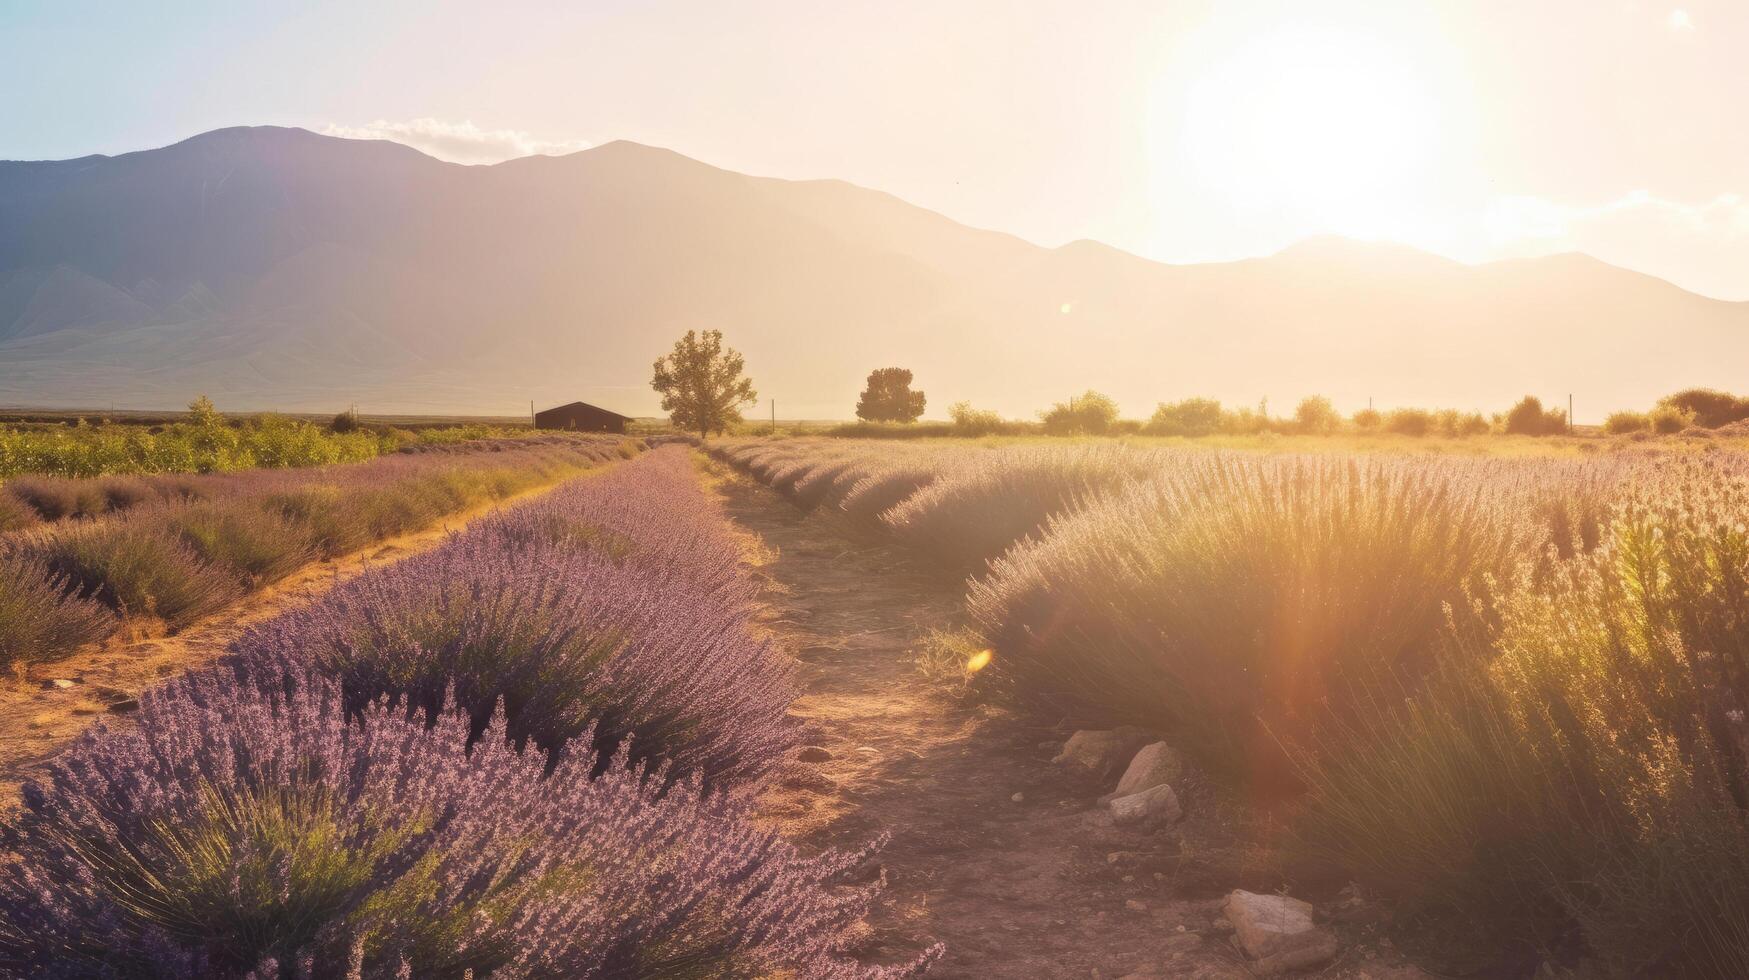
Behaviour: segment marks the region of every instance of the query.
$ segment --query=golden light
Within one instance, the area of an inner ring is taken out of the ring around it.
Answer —
[[[982,650],[972,655],[968,660],[965,666],[966,674],[974,674],[983,669],[992,661],[993,653],[989,650]]]
[[[1427,169],[1437,165],[1442,107],[1419,68],[1401,48],[1371,37],[1308,26],[1252,35],[1212,62],[1190,86],[1181,131],[1176,133],[1199,181],[1223,193],[1237,208],[1283,208],[1334,232],[1365,235],[1393,232],[1403,200],[1414,193]]]
[[[1068,314],[1072,312],[1072,304],[1066,302],[1060,305],[1060,313],[1064,314]]]

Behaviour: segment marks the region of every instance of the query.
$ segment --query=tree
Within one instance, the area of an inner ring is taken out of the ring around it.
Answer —
[[[1118,407],[1111,398],[1095,391],[1090,390],[1066,403],[1059,403],[1041,415],[1045,431],[1054,434],[1104,434],[1118,418]]]
[[[671,414],[672,424],[679,429],[698,432],[702,440],[711,432],[723,432],[729,425],[741,420],[740,407],[755,402],[757,395],[749,379],[742,377],[744,362],[740,353],[723,347],[721,330],[698,332],[689,330],[675,345],[671,354],[655,360],[652,387],[662,395],[661,408]]]
[[[1207,398],[1191,398],[1175,403],[1160,403],[1144,429],[1151,434],[1174,436],[1200,437],[1214,434],[1222,429],[1224,413],[1219,401]]]
[[[910,370],[896,367],[876,369],[868,376],[866,389],[862,392],[856,410],[856,416],[863,421],[913,423],[923,414],[925,403],[925,393],[911,390],[913,375]]]
[[[1330,400],[1323,396],[1311,396],[1302,400],[1296,408],[1295,417],[1297,427],[1302,433],[1317,434],[1328,434],[1334,432],[1340,425],[1340,417],[1334,409]]]

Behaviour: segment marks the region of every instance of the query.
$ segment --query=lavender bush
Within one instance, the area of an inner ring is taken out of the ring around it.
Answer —
[[[895,978],[920,974],[935,954],[899,968],[860,967],[845,956],[875,890],[836,885],[867,854],[830,854],[810,859],[748,820],[741,806],[684,781],[661,790],[642,767],[571,751],[544,780],[544,759],[519,754],[503,736],[468,742],[469,719],[441,712],[435,729],[382,706],[369,706],[351,723],[330,683],[301,675],[270,699],[223,671],[182,678],[145,695],[135,728],[92,731],[54,765],[48,786],[27,786],[24,812],[6,831],[7,860],[0,864],[0,967],[11,973],[63,977],[743,977]]]
[[[784,716],[794,695],[789,660],[751,634],[746,614],[752,586],[715,510],[695,485],[684,451],[665,448],[602,476],[587,477],[475,527],[434,551],[364,575],[337,588],[311,607],[256,628],[238,643],[238,652],[265,671],[278,664],[308,664],[340,678],[353,706],[387,696],[434,716],[451,689],[479,733],[502,701],[510,738],[554,751],[588,731],[596,754],[609,756],[628,743],[631,759],[667,762],[671,776],[696,775],[712,786],[754,782],[780,761],[795,737]]]

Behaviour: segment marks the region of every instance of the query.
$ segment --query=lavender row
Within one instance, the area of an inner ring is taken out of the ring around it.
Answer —
[[[376,541],[424,528],[445,516],[635,452],[635,448],[612,437],[568,437],[561,440],[484,446],[467,453],[395,456],[359,464],[304,471],[270,471],[177,480],[199,481],[197,495],[159,498],[101,518],[66,521],[0,537],[0,581],[10,585],[0,596],[0,664],[39,661],[66,655],[81,644],[107,637],[123,617],[151,617],[177,629],[312,561],[354,551]]]
[[[603,757],[625,748],[632,758],[666,766],[669,776],[697,775],[710,787],[755,782],[781,760],[795,736],[784,718],[793,695],[790,661],[749,629],[752,584],[715,508],[697,486],[684,451],[670,448],[565,487],[471,527],[438,549],[346,582],[306,609],[257,628],[240,640],[236,651],[264,671],[270,664],[308,664],[340,678],[354,705],[385,698],[434,714],[451,693],[479,731],[501,702],[511,738],[555,753],[586,729]]]

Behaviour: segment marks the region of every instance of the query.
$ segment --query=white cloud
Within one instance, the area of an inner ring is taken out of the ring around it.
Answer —
[[[1668,28],[1673,31],[1691,31],[1695,29],[1691,15],[1685,9],[1673,9],[1667,17]]]
[[[377,120],[361,126],[327,125],[321,131],[326,135],[356,139],[383,139],[405,144],[435,157],[457,163],[472,164],[494,163],[531,155],[560,155],[587,148],[591,144],[581,140],[542,140],[525,131],[508,129],[485,130],[466,120],[459,122],[425,117],[406,121]]]

